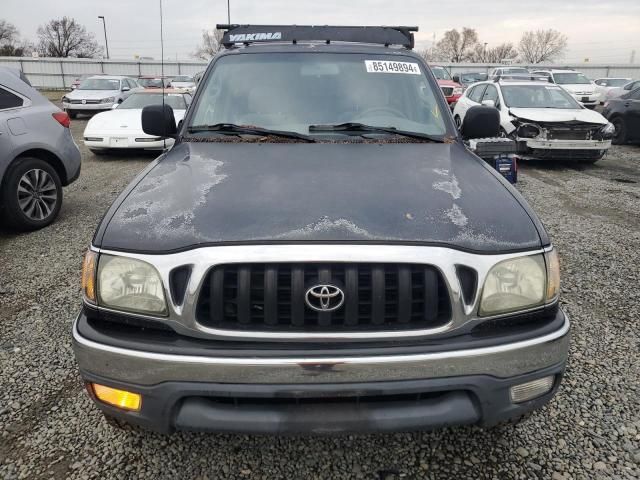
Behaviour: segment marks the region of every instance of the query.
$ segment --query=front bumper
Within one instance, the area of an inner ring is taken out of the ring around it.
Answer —
[[[101,138],[101,141],[84,139],[84,142],[87,147],[93,149],[133,149],[162,150],[166,147],[169,148],[174,144],[174,139],[140,142],[135,140],[137,138],[144,138],[145,134],[141,133],[136,135],[108,134],[91,133],[86,136],[90,138]]]
[[[122,411],[98,402],[99,407],[110,415],[166,433],[176,429],[266,433],[305,432],[390,431],[434,428],[447,425],[476,423],[487,426],[525,413],[539,407],[551,399],[556,390],[565,367],[569,342],[569,319],[563,316],[562,328],[533,339],[479,348],[418,353],[404,355],[259,357],[240,354],[236,357],[191,355],[125,349],[95,342],[80,335],[75,321],[73,328],[73,344],[80,371],[85,380],[140,393],[143,397],[141,412],[134,413]],[[549,375],[555,375],[556,380],[552,391],[539,398],[520,404],[513,404],[509,397],[509,387]],[[359,401],[376,397],[376,402]]]
[[[600,100],[600,98],[599,94],[585,95],[581,95],[573,93],[571,93],[574,99],[583,105],[588,106],[594,106],[598,104]]]
[[[525,142],[527,147],[532,149],[551,150],[608,150],[611,146],[611,140],[551,140],[529,139],[519,138],[518,142]]]
[[[112,110],[114,103],[104,103],[94,104],[96,103],[88,104],[79,104],[63,102],[61,107],[66,111],[77,111],[84,112],[91,111],[91,112]]]

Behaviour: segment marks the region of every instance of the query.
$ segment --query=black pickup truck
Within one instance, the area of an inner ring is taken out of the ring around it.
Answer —
[[[330,27],[225,25],[224,50],[209,64],[183,122],[176,126],[169,105],[145,107],[142,126],[148,134],[175,138],[175,145],[147,167],[114,202],[97,229],[83,265],[83,307],[73,325],[74,350],[88,392],[112,423],[137,425],[164,432],[180,429],[226,432],[315,433],[428,429],[457,424],[490,426],[519,419],[548,402],[557,391],[565,368],[569,339],[569,320],[559,308],[559,260],[540,221],[515,189],[469,149],[466,140],[491,136],[500,129],[497,112],[491,107],[473,107],[458,132],[446,102],[428,65],[412,51],[414,27]]]

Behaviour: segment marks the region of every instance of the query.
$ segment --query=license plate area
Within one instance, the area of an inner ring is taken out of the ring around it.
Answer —
[[[110,140],[110,145],[113,147],[123,147],[128,146],[128,138],[124,137],[112,137]]]
[[[589,100],[589,97],[582,97],[581,101],[584,102],[589,102],[590,98]]]

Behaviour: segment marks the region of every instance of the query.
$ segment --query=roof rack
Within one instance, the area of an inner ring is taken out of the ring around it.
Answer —
[[[532,74],[533,75],[517,74],[502,74],[504,75],[499,75],[494,78],[494,82],[496,83],[502,80],[509,80],[530,81],[536,81],[549,82],[549,78],[545,76]]]
[[[408,49],[413,49],[415,44],[413,32],[418,32],[418,26],[337,26],[271,25],[262,25],[218,24],[216,28],[225,32],[221,43],[228,49],[238,43],[247,45],[256,42],[291,42],[295,44],[299,41],[322,41],[328,44],[332,42],[352,42],[357,43],[380,44],[385,46],[396,45],[404,46]]]

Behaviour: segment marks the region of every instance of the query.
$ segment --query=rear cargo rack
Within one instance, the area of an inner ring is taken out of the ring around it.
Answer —
[[[315,41],[328,43],[335,42],[347,42],[383,45],[387,47],[393,45],[402,46],[413,50],[415,43],[413,32],[418,32],[418,26],[332,26],[276,25],[262,25],[218,24],[217,29],[224,31],[222,43],[227,49],[237,44],[249,44],[257,42],[263,43],[268,42],[289,42],[294,43],[306,41]]]

